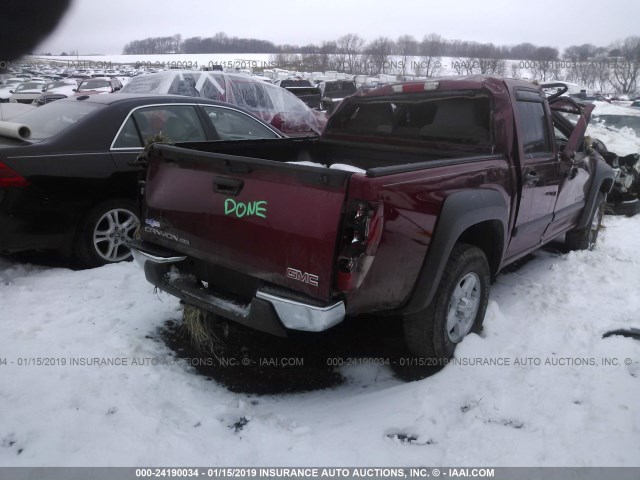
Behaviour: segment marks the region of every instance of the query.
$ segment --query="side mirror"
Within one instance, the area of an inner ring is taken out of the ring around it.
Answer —
[[[14,92],[14,90],[9,90],[11,91],[9,92],[13,94]]]
[[[77,92],[78,91],[77,88],[72,89],[73,92]]]

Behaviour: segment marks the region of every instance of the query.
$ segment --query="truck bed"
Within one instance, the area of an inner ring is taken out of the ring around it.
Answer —
[[[466,148],[459,146],[456,150],[440,148],[399,147],[395,145],[377,145],[373,146],[355,142],[348,142],[310,138],[303,139],[286,139],[210,142],[196,142],[177,144],[178,147],[203,153],[230,155],[229,160],[248,160],[255,159],[268,160],[286,163],[291,162],[311,162],[328,168],[335,164],[349,165],[365,171],[369,177],[438,166],[474,160],[479,158],[496,157],[488,150],[478,154],[478,147]]]

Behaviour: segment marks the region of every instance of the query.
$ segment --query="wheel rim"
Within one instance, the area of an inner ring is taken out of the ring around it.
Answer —
[[[131,241],[136,228],[139,224],[139,219],[134,213],[126,209],[117,208],[105,212],[100,218],[96,224],[93,234],[93,242],[96,253],[104,260],[111,262],[117,262],[125,260],[131,257],[130,249],[126,246],[126,242]]]
[[[480,304],[480,279],[475,273],[469,272],[458,282],[452,294],[449,304],[447,319],[447,334],[450,341],[454,343],[458,343],[468,334],[472,327],[476,317]]]

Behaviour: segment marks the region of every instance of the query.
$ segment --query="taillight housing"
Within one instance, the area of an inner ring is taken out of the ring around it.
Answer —
[[[383,205],[371,203],[353,198],[348,200],[343,221],[342,234],[337,262],[337,270],[336,285],[337,289],[343,292],[349,292],[358,288],[362,283],[372,263],[379,244],[383,228]]]
[[[12,169],[0,161],[0,188],[15,187],[24,187],[28,186],[28,181],[22,176]]]

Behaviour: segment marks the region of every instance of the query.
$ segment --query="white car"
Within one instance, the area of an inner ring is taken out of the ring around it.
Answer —
[[[117,78],[101,77],[92,78],[83,80],[77,87],[75,94],[75,96],[97,94],[112,93],[122,89],[122,83]]]
[[[24,81],[22,78],[8,78],[0,87],[0,103],[8,102],[13,93],[12,92],[17,86]]]
[[[53,101],[74,96],[78,83],[72,79],[66,79],[49,82],[47,83],[41,93],[33,102],[34,105],[40,106]]]
[[[45,86],[45,82],[37,82],[27,81],[18,85],[12,90],[12,94],[10,98],[10,103],[20,103],[31,104],[35,99],[39,97],[42,91]]]

